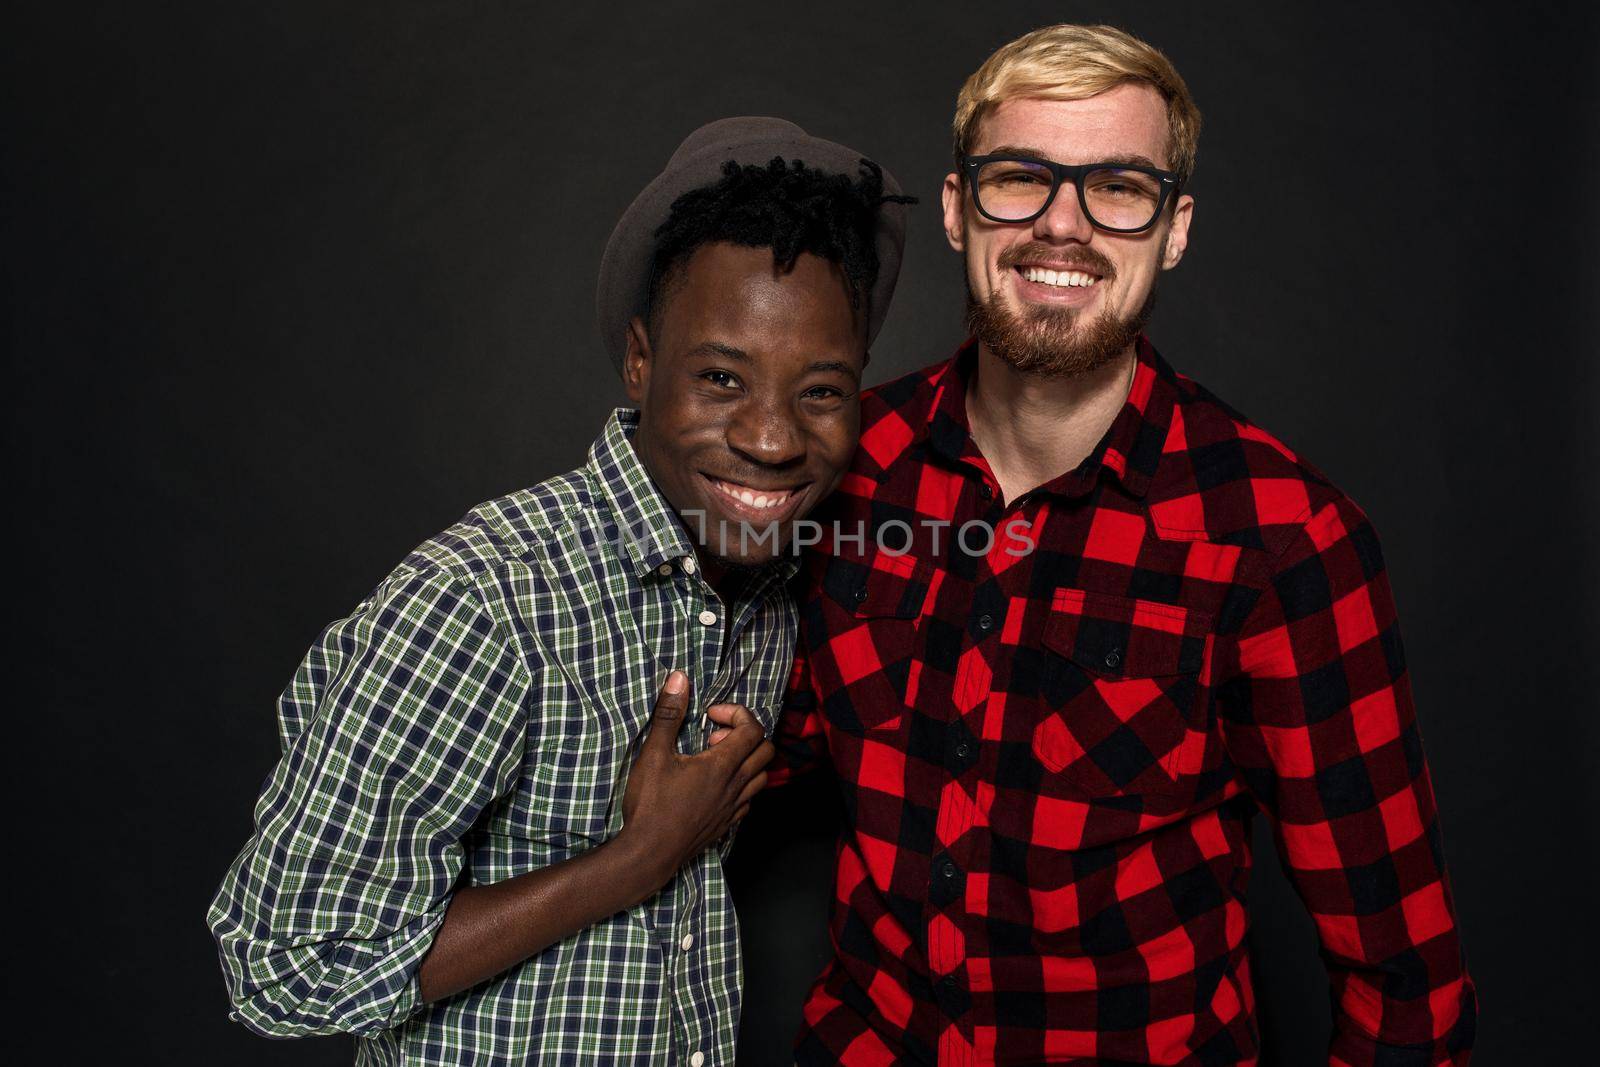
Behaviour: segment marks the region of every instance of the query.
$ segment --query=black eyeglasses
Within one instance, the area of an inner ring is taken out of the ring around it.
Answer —
[[[1134,164],[1098,163],[1068,165],[1041,159],[1001,155],[963,156],[961,162],[978,212],[988,219],[1002,223],[1020,223],[1035,220],[1049,208],[1063,182],[1074,184],[1082,211],[1097,228],[1116,233],[1136,233],[1151,227],[1180,184],[1176,173]]]

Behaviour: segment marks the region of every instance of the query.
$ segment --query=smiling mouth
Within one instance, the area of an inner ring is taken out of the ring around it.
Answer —
[[[757,518],[778,519],[789,510],[789,506],[796,501],[803,486],[784,489],[759,489],[705,475],[706,479],[723,500],[731,504],[736,512]]]
[[[1091,287],[1101,281],[1101,276],[1086,271],[1071,269],[1059,270],[1030,265],[1020,265],[1014,268],[1025,280],[1058,288],[1086,288]]]

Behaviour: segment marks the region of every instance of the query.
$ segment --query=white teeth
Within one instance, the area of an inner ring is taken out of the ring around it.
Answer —
[[[1097,279],[1093,275],[1079,271],[1057,271],[1035,267],[1026,267],[1022,272],[1026,280],[1058,287],[1087,287],[1093,285]]]
[[[786,502],[790,494],[786,492],[770,495],[756,493],[750,490],[728,483],[719,481],[715,483],[724,492],[748,506],[760,509],[774,508]]]

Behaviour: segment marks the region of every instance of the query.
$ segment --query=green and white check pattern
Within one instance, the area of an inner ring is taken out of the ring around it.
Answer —
[[[730,840],[696,858],[657,897],[573,936],[482,985],[429,1006],[420,1002],[416,974],[458,883],[489,884],[563,860],[603,842],[620,830],[625,779],[666,672],[683,668],[691,680],[692,712],[678,740],[681,752],[703,750],[710,728],[699,711],[721,700],[746,704],[770,730],[792,659],[796,615],[784,586],[792,561],[764,569],[726,606],[702,579],[684,529],[652,484],[630,444],[638,413],[619,408],[579,470],[488,503],[413,552],[349,617],[330,626],[306,657],[278,704],[284,754],[255,805],[255,833],[230,868],[209,911],[237,1021],[262,1034],[281,1037],[344,1031],[359,1034],[357,1064],[592,1064],[606,1062],[733,1064],[741,975],[737,926],[721,868]]]

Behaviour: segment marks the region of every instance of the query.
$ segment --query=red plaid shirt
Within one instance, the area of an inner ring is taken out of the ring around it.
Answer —
[[[1364,512],[1313,467],[1168,364],[1141,338],[1129,397],[1102,441],[1078,468],[1002,507],[996,478],[969,436],[964,397],[976,350],[867,392],[855,464],[819,519],[839,522],[846,537],[807,557],[800,654],[778,737],[784,777],[823,757],[832,760],[847,804],[830,924],[835,955],[812,987],[796,1047],[798,1062],[1251,1064],[1258,1053],[1246,937],[1252,813],[1269,816],[1286,866],[1319,931],[1337,1008],[1330,1062],[1355,1065],[1466,1063],[1476,1017],[1441,852],[1440,832],[1379,542]]]

